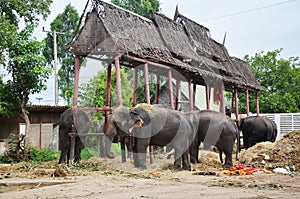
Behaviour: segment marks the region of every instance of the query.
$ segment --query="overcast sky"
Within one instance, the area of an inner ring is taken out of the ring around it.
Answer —
[[[167,17],[172,18],[177,4],[179,8],[179,12],[185,16],[208,28],[210,31],[212,38],[221,43],[222,43],[225,32],[227,32],[225,45],[231,56],[243,58],[245,54],[253,55],[257,52],[264,51],[268,51],[283,48],[282,57],[287,58],[294,56],[300,56],[300,0],[253,0],[249,1],[243,0],[228,0],[224,1],[216,0],[205,1],[201,0],[160,0],[162,11]],[[50,28],[50,24],[57,15],[63,12],[67,4],[70,3],[75,7],[81,16],[87,0],[55,0],[50,8],[51,14],[46,22],[40,22],[40,28],[36,30],[37,37],[45,37],[47,34],[42,32],[42,25],[46,28]]]
[[[225,45],[230,55],[241,58],[248,54],[253,57],[257,52],[265,51],[263,52],[271,51],[276,49],[283,48],[281,56],[285,59],[294,56],[300,56],[300,0],[225,0],[227,1],[213,0],[208,1],[200,0],[160,0],[162,11],[167,17],[172,18],[177,4],[181,14],[206,27],[210,30],[211,37],[218,42],[222,43],[226,31],[226,40]],[[34,33],[37,38],[42,38],[46,36],[46,33],[42,32],[42,27],[50,29],[50,24],[57,15],[63,12],[67,4],[71,3],[77,10],[80,16],[83,12],[86,0],[55,0],[50,8],[51,14],[46,21],[42,21]],[[49,93],[47,95],[54,95]]]

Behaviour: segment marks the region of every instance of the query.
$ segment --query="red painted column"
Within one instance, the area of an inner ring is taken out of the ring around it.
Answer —
[[[160,75],[158,74],[156,74],[156,91],[155,100],[155,104],[159,104],[159,95],[160,81]]]
[[[106,107],[110,107],[110,99],[111,83],[111,68],[112,68],[111,64],[109,64],[107,70],[107,80],[106,85],[107,83],[106,92]],[[109,112],[107,111],[105,111],[105,125],[104,132],[106,132],[106,130],[108,127],[108,122],[107,124]]]
[[[221,83],[220,94],[221,95],[220,98],[220,112],[225,114],[225,102],[224,91],[225,87],[224,89],[224,85],[225,84]]]
[[[230,111],[232,111],[234,107],[235,93],[234,89],[232,92],[231,100],[231,104]]]
[[[149,81],[148,66],[148,65],[146,62],[144,65],[144,71],[145,85],[146,99],[146,103],[150,104],[150,96]]]
[[[77,55],[75,57],[75,66],[74,81],[74,90],[73,105],[74,108],[77,108],[78,100],[78,91],[79,77],[80,61],[80,57],[81,56]]]
[[[193,85],[193,105],[194,103],[193,109],[194,109],[196,102],[196,87],[197,89],[195,82]]]
[[[173,96],[173,92],[172,77],[172,72],[170,68],[168,71],[168,79],[169,91],[170,105],[171,108],[174,109],[174,103]]]
[[[178,102],[180,99],[179,100],[180,93],[179,95],[180,85],[180,80],[176,80],[176,97],[175,106],[175,110],[178,110]]]
[[[206,89],[206,106],[209,111],[210,109],[210,87],[207,83],[205,87]]]
[[[138,81],[137,83],[138,79],[137,81],[138,77],[138,70],[136,66],[134,69],[134,88],[133,99],[132,106],[134,107],[136,105],[137,101],[137,87]]]
[[[236,119],[238,122],[239,118],[239,114],[238,101],[238,93],[237,88],[235,88],[234,93],[235,97],[234,95],[235,101],[235,109]]]
[[[256,113],[258,117],[259,115],[259,103],[258,92],[256,92]]]
[[[193,93],[192,80],[193,79],[189,78],[188,83],[189,92],[190,106],[190,110],[193,111],[194,110],[194,106],[193,97],[194,96]]]
[[[150,96],[149,81],[148,66],[148,65],[146,62],[144,65],[144,73],[145,85],[146,99],[146,103],[149,104],[150,104]],[[150,164],[153,164],[154,160],[154,155],[153,150],[154,152],[154,146],[150,146],[149,148],[150,154]]]
[[[248,117],[250,112],[249,103],[249,97],[248,90],[247,88],[245,92],[246,98],[246,111]]]
[[[116,85],[117,89],[118,105],[121,106],[122,106],[122,95],[121,84],[120,69],[119,58],[117,55],[114,60],[116,71]]]

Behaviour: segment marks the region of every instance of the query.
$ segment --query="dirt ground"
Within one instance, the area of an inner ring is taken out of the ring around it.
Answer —
[[[262,143],[243,151],[239,156],[239,161],[234,160],[234,164],[243,164],[248,166],[265,168],[271,171],[275,168],[285,168],[287,165],[291,171],[288,175],[276,173],[269,174],[262,172],[257,172],[252,175],[227,175],[221,174],[223,169],[216,153],[212,152],[204,152],[200,153],[200,157],[201,163],[192,166],[194,171],[182,171],[176,172],[172,170],[173,159],[168,160],[164,155],[155,157],[155,163],[146,165],[148,169],[142,171],[133,167],[132,159],[122,164],[119,156],[114,159],[106,159],[92,158],[76,164],[58,166],[56,162],[35,163],[31,162],[23,162],[12,165],[0,165],[0,198],[37,198],[41,199],[60,198],[84,198],[88,199],[97,198],[128,198],[132,199],[143,198],[218,198],[300,198],[300,172],[299,167],[300,131],[291,133],[275,143]]]

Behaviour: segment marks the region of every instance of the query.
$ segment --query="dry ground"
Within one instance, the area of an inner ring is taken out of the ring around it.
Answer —
[[[57,166],[57,162],[34,163],[24,162],[12,165],[0,165],[0,198],[48,198],[127,198],[133,199],[141,198],[223,198],[300,198],[300,173],[299,168],[300,130],[289,134],[281,140],[275,143],[262,143],[242,152],[239,160],[233,163],[240,163],[250,166],[263,167],[271,170],[274,168],[288,166],[291,168],[293,175],[255,173],[254,175],[240,176],[229,176],[218,174],[222,168],[218,159],[218,155],[212,152],[208,153],[202,153],[200,158],[203,162],[193,166],[193,172],[184,171],[176,172],[172,171],[173,160],[168,160],[164,156],[156,157],[154,164],[148,164],[148,169],[143,171],[134,168],[131,160],[122,164],[119,156],[113,160],[107,159],[92,158],[77,164]]]

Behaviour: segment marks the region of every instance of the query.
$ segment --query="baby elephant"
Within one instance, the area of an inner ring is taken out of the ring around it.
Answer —
[[[65,162],[67,156],[67,162],[69,162],[71,139],[69,135],[72,131],[72,124],[74,123],[76,131],[77,134],[85,134],[89,132],[88,131],[91,125],[91,121],[89,116],[85,111],[79,110],[73,110],[70,108],[63,112],[59,119],[59,144],[61,152],[60,158],[58,163],[60,164]],[[84,147],[83,140],[81,140],[85,138],[81,138],[77,135],[75,141],[75,143],[74,162],[78,162],[81,159],[80,156],[81,151]]]

